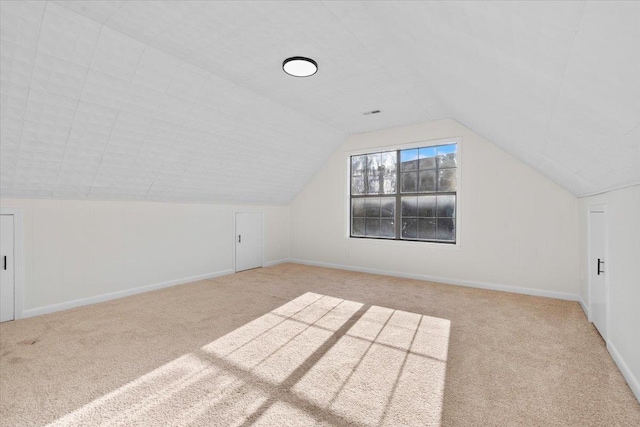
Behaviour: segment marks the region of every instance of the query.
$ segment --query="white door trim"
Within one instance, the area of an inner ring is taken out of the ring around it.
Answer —
[[[14,222],[14,320],[23,319],[24,277],[24,251],[23,228],[23,210],[20,208],[0,207],[0,214],[5,215],[12,215]]]
[[[588,319],[591,323],[593,310],[592,303],[592,275],[594,268],[591,258],[591,237],[590,233],[591,227],[591,213],[597,212],[604,214],[604,252],[605,262],[604,266],[605,296],[605,334],[604,341],[608,344],[609,339],[610,319],[609,294],[610,282],[609,280],[611,268],[611,260],[609,255],[608,230],[608,218],[605,204],[596,204],[588,206],[587,221],[587,271],[589,308]]]
[[[236,243],[237,245],[236,236],[236,218],[238,213],[251,213],[260,214],[261,218],[261,230],[262,235],[261,252],[261,266],[264,267],[265,236],[265,232],[264,211],[260,210],[252,210],[240,209],[238,210],[234,210],[233,214],[232,225],[233,250],[232,253],[232,269],[235,274],[236,272]]]

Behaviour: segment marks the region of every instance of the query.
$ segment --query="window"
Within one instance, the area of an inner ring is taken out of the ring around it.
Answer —
[[[351,237],[452,243],[456,242],[457,163],[457,143],[450,144],[372,153],[352,156],[350,164]]]

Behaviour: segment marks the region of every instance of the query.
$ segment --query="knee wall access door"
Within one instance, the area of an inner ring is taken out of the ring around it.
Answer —
[[[0,217],[0,322],[14,320],[15,316],[14,308],[15,306],[15,287],[14,248],[15,244],[14,225],[14,216],[2,214]]]
[[[235,219],[235,271],[237,272],[250,269],[257,268],[262,266],[262,249],[263,245],[262,238],[263,216],[261,212],[237,212]]]
[[[606,237],[606,215],[604,209],[592,208],[589,212],[588,246],[589,256],[589,287],[591,320],[604,339],[607,340],[607,288],[606,275],[609,269],[605,259]]]

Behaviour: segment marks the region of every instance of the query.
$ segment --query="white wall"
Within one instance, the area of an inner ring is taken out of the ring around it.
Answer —
[[[640,184],[629,188],[609,192],[595,196],[580,199],[580,219],[581,234],[580,255],[581,267],[580,294],[586,306],[589,307],[587,271],[587,246],[588,240],[587,225],[588,207],[594,205],[606,205],[606,233],[608,250],[605,261],[605,271],[609,293],[609,313],[607,330],[609,350],[636,395],[640,401]]]
[[[264,211],[264,262],[268,264],[288,258],[288,206],[239,206],[203,204],[51,200],[1,199],[0,207],[22,208],[24,221],[24,277],[23,308],[25,316],[35,315],[130,294],[159,287],[233,272],[234,239],[233,222],[235,210]]]
[[[579,278],[577,206],[579,201],[567,191],[454,120],[442,120],[420,124],[355,135],[347,139],[290,205],[291,225],[291,257],[295,260],[308,263],[337,266],[417,278],[425,278],[450,283],[478,286],[572,299],[577,299]],[[458,236],[460,245],[455,247],[417,242],[396,242],[348,238],[347,208],[348,204],[348,157],[354,150],[371,149],[460,136],[460,187],[458,207]]]

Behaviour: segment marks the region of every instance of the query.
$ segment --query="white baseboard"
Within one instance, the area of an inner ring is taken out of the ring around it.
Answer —
[[[583,296],[579,296],[579,302],[588,320],[591,321],[590,311],[588,306],[584,301],[582,297]]]
[[[613,344],[609,341],[607,344],[607,348],[612,358],[616,364],[623,375],[636,398],[640,403],[640,382],[634,375],[627,365],[622,357]]]
[[[561,292],[519,287],[515,286],[456,279],[409,273],[385,270],[374,269],[352,266],[296,259],[290,259],[289,262],[301,264],[360,272],[374,274],[406,278],[455,285],[484,289],[508,292],[536,296],[546,297],[565,300],[575,301],[579,301],[579,296],[575,294]]]
[[[25,310],[22,313],[22,318],[27,318],[93,304],[104,302],[124,297],[178,285],[222,276],[232,274],[234,271],[229,269],[221,271],[199,275],[153,284],[138,287],[91,297],[78,299]]]
[[[284,263],[290,262],[291,261],[287,258],[283,259],[281,259],[273,261],[268,261],[263,263],[263,267],[269,267]]]

